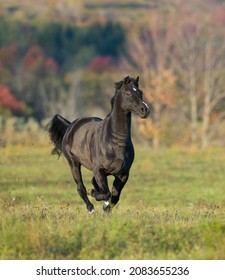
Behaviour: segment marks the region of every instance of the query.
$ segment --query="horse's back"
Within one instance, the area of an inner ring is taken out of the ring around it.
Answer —
[[[102,119],[97,117],[86,117],[82,118],[79,118],[75,120],[71,123],[71,127],[73,127],[75,129],[80,129],[78,128],[84,125],[84,124],[91,123],[97,123],[102,121]]]
[[[67,144],[72,145],[72,143],[74,139],[74,137],[81,139],[84,137],[88,137],[87,136],[88,131],[96,129],[95,128],[96,124],[97,124],[102,121],[102,119],[97,117],[86,117],[84,118],[79,118],[73,121],[67,130],[66,135],[66,140]]]

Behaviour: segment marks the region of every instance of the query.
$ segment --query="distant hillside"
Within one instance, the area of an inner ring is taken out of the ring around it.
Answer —
[[[68,0],[41,0],[37,1],[29,0],[12,0],[6,1],[0,0],[0,14],[7,14],[12,16],[16,19],[25,21],[29,20],[40,21],[47,21],[62,22],[75,21],[80,24],[84,25],[97,20],[102,21],[112,20],[125,22],[133,19],[138,20],[149,16],[149,12],[158,9],[169,11],[172,11],[183,4],[183,0],[125,0],[121,1],[107,0],[78,0],[74,1]],[[206,12],[214,6],[225,2],[224,0],[191,0],[185,5],[189,5],[190,9],[200,9]]]

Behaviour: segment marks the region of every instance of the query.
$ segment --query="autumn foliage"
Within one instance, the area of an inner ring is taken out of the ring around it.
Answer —
[[[27,108],[32,117],[40,122],[56,113],[60,114],[69,119],[82,115],[86,116],[101,110],[101,118],[110,111],[110,98],[113,94],[113,84],[128,75],[140,77],[140,87],[144,92],[145,100],[151,107],[151,117],[144,121],[135,118],[138,134],[150,145],[154,146],[186,143],[205,147],[212,143],[224,144],[225,134],[224,124],[225,88],[224,74],[225,64],[225,8],[222,0],[194,0],[186,1],[178,0],[154,1],[142,0],[132,5],[130,1],[125,1],[126,5],[111,0],[95,1],[89,6],[80,1],[60,1],[64,4],[58,5],[55,1],[45,0],[41,6],[43,10],[39,10],[40,6],[33,1],[21,0],[18,6],[14,0],[6,2],[0,11],[0,114],[24,115]]]
[[[89,69],[93,71],[103,71],[107,69],[110,65],[110,64],[112,61],[112,57],[110,56],[96,56],[90,63],[88,66]]]
[[[22,102],[18,101],[16,98],[10,90],[10,89],[2,85],[0,85],[0,106],[4,107],[11,110],[17,111],[21,111],[23,110],[23,106]]]
[[[29,70],[34,71],[40,68],[51,72],[52,71],[54,72],[58,70],[58,65],[56,61],[52,58],[50,57],[46,57],[44,50],[41,47],[37,46],[32,46],[27,52],[25,55],[24,60],[24,62],[25,68],[28,72]]]

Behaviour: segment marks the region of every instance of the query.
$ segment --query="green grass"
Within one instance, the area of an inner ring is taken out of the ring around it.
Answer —
[[[50,156],[51,147],[38,147],[8,146],[0,149],[0,259],[225,259],[225,217],[224,213],[225,201],[225,153],[222,148],[200,151],[196,149],[164,149],[156,151],[146,147],[136,147],[136,158],[132,168],[129,180],[123,191],[118,205],[109,216],[102,212],[102,203],[92,200],[97,211],[93,216],[86,212],[86,207],[77,194],[66,159]],[[89,171],[83,170],[86,187],[91,188],[90,180],[92,175]]]

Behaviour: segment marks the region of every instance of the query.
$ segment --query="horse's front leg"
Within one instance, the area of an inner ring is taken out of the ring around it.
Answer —
[[[120,196],[122,190],[128,179],[129,175],[128,173],[127,175],[119,176],[115,176],[115,179],[113,183],[111,199],[110,200],[105,202],[103,206],[103,210],[107,212],[108,212],[118,203]]]
[[[92,180],[92,184],[94,185],[95,189],[92,189],[89,194],[91,194],[97,201],[101,201],[103,200],[107,201],[110,199],[111,195],[108,185],[107,176],[104,171],[105,170],[99,169],[95,170],[94,171],[94,177]]]
[[[97,190],[95,191],[100,192],[100,189],[95,179],[95,177],[93,177],[91,181],[92,185],[94,186],[94,190]]]

